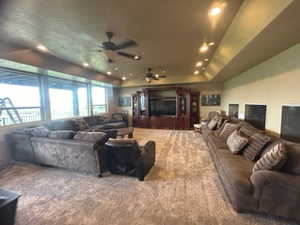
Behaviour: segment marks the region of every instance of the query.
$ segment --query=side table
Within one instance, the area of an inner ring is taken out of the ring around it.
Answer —
[[[20,194],[15,192],[7,191],[9,190],[0,189],[0,218],[1,224],[10,225],[14,225],[15,223],[15,219],[17,206],[18,198],[22,195]]]

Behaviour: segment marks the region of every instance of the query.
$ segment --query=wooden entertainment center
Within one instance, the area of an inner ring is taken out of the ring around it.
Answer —
[[[165,88],[146,88],[132,95],[132,103],[133,125],[134,127],[147,128],[162,129],[166,129],[187,130],[192,128],[194,124],[199,122],[199,98],[200,92],[192,92],[191,89],[187,89],[178,87],[167,87]]]

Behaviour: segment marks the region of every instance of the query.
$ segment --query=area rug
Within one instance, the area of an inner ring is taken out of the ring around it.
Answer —
[[[155,130],[147,129],[135,129],[135,137],[142,145],[148,140],[155,140],[157,147],[157,157],[155,166],[143,183],[132,177],[107,174],[101,178],[79,174],[58,169],[50,168],[27,164],[16,164],[9,167],[0,172],[0,187],[16,191],[23,195],[19,200],[16,225],[23,225],[222,225],[240,225],[261,224],[266,225],[293,224],[289,221],[271,216],[252,214],[238,214],[233,211],[221,185],[211,160],[206,146],[200,135],[191,131]]]

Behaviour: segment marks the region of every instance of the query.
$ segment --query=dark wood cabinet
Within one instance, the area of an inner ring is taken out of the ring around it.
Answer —
[[[176,129],[180,130],[191,129],[194,123],[199,123],[199,92],[192,92],[191,89],[187,89],[178,87],[171,87],[169,88],[147,88],[132,95],[132,100],[133,126],[138,127],[144,128],[165,129]]]

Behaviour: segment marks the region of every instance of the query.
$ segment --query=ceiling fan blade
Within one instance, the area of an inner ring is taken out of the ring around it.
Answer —
[[[120,52],[122,51],[118,52],[119,55],[135,60],[140,60],[141,58],[142,57],[131,54],[123,52]]]
[[[159,75],[159,78],[166,78],[168,76],[164,75]]]
[[[134,47],[138,45],[134,40],[129,40],[127,41],[126,41],[116,46],[114,50],[120,50],[131,47]]]

